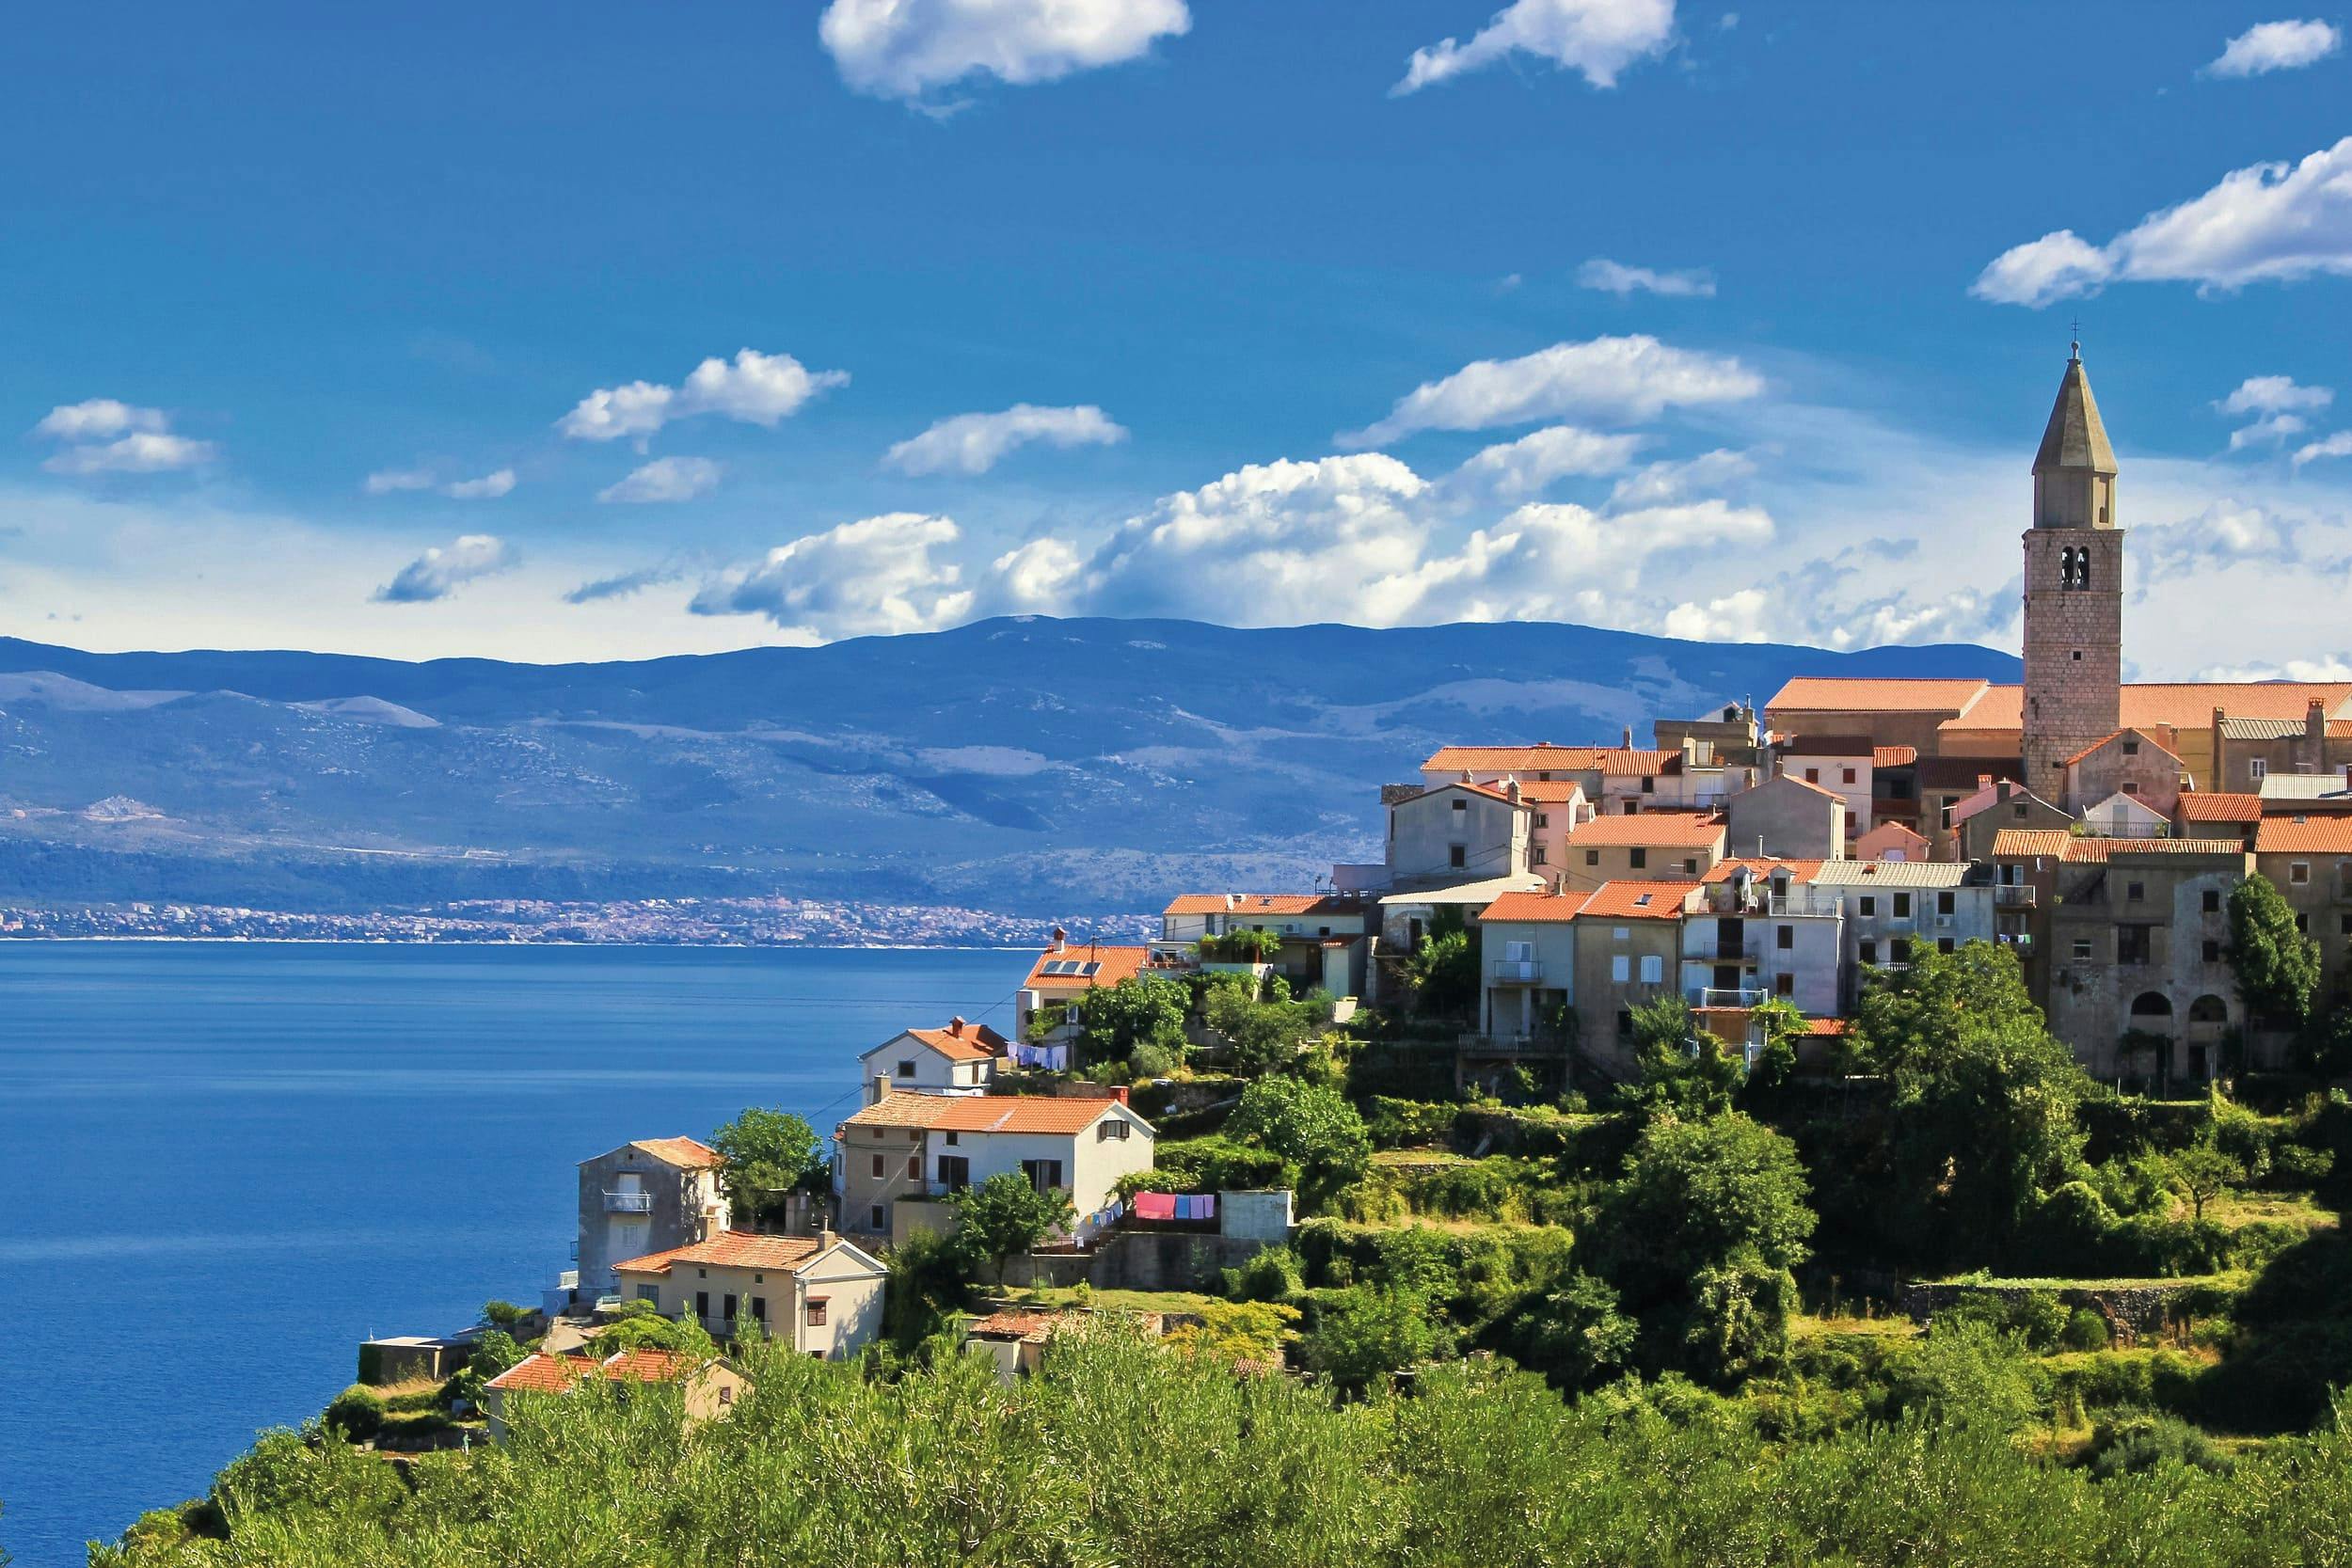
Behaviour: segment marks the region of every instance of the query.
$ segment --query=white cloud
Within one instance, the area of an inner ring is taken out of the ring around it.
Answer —
[[[871,96],[916,100],[931,89],[981,74],[1015,85],[1036,84],[1139,57],[1160,38],[1184,35],[1191,24],[1184,0],[833,0],[819,19],[818,37],[850,87]]]
[[[407,469],[404,470],[382,470],[371,473],[363,480],[363,489],[368,495],[378,496],[400,492],[428,490],[437,483],[434,473],[427,469]]]
[[[1024,444],[1041,441],[1058,448],[1115,444],[1126,440],[1129,433],[1094,405],[1054,407],[1018,404],[998,413],[965,413],[939,420],[918,435],[891,446],[883,461],[910,476],[948,472],[974,475],[984,473],[1010,451]]]
[[[596,495],[601,503],[648,503],[679,502],[691,499],[716,487],[722,476],[719,464],[700,457],[666,457],[644,464]]]
[[[1667,612],[1661,628],[1664,636],[1691,641],[1736,642],[1766,641],[1791,634],[1784,607],[1776,607],[1772,596],[1760,588],[1745,588],[1702,604],[1686,600]]]
[[[1560,478],[1599,476],[1622,471],[1646,438],[1635,434],[1602,434],[1570,424],[1542,429],[1511,442],[1486,447],[1463,463],[1446,481],[1449,486],[1507,499],[1534,495]]]
[[[686,573],[681,565],[666,562],[659,565],[632,570],[582,583],[564,594],[564,602],[574,605],[582,605],[627,597],[649,588],[679,580]]]
[[[444,488],[444,494],[457,499],[497,499],[510,494],[516,484],[516,474],[510,468],[503,468],[475,479],[453,482]]]
[[[2321,459],[2352,456],[2352,431],[2343,431],[2299,448],[2294,455],[2293,462],[2298,467],[2307,463]]]
[[[630,436],[642,440],[671,420],[707,413],[771,428],[823,390],[848,384],[850,375],[843,371],[811,372],[789,354],[766,355],[745,347],[730,361],[715,356],[704,359],[677,388],[640,381],[593,391],[556,424],[566,437],[601,441]]]
[[[2352,661],[2342,656],[2329,656],[2315,659],[2291,658],[2276,663],[2228,664],[2207,667],[2191,677],[2200,682],[2332,682],[2352,681]]]
[[[67,441],[102,440],[128,433],[161,433],[167,429],[167,418],[161,410],[127,404],[118,400],[101,398],[56,407],[34,427],[33,435]]]
[[[484,534],[462,535],[447,547],[432,546],[405,566],[373,595],[379,603],[422,603],[443,599],[469,581],[513,568],[520,561],[516,553],[499,537]]]
[[[1343,447],[1378,445],[1422,429],[1481,430],[1549,419],[1584,418],[1620,423],[1653,419],[1667,406],[1724,403],[1754,398],[1763,390],[1763,379],[1736,358],[1673,348],[1647,335],[1606,336],[1581,342],[1564,342],[1513,360],[1478,360],[1398,400],[1388,417],[1362,430],[1336,437]]]
[[[2103,247],[2063,230],[2007,251],[1985,268],[1969,291],[1984,300],[2040,308],[2060,298],[2096,293],[2109,281],[2189,281],[2209,294],[2261,281],[2294,281],[2320,274],[2352,274],[2352,135],[2293,165],[2271,162],[2232,171],[2203,195],[2151,215]]]
[[[2277,445],[2308,428],[2308,421],[2296,414],[2278,413],[2265,416],[2232,432],[2229,443],[2230,450],[2236,451],[2257,445]]]
[[[961,567],[933,556],[961,540],[961,531],[948,517],[900,512],[862,519],[772,548],[761,561],[727,569],[703,585],[690,608],[701,615],[762,614],[797,641],[818,642],[848,637],[934,630],[961,622],[972,609],[975,594],[961,584]]]
[[[1653,463],[1615,483],[1610,497],[1610,508],[1618,511],[1672,504],[1685,500],[1699,491],[1718,488],[1753,476],[1756,468],[1752,459],[1743,452],[1718,449],[1686,460]]]
[[[2217,77],[2239,78],[2306,67],[2337,52],[2343,40],[2339,29],[2321,20],[2291,20],[2260,24],[2229,40],[2222,54],[2204,68],[2204,74]]]
[[[1576,279],[1580,287],[1626,296],[1638,292],[1671,297],[1714,297],[1717,287],[1711,275],[1702,268],[1668,271],[1628,265],[1604,258],[1594,258],[1581,264]]]
[[[1005,611],[1013,612],[1048,610],[1061,606],[1084,568],[1084,560],[1074,546],[1060,539],[1048,537],[1031,540],[995,558],[992,563],[994,595]]]
[[[182,470],[204,465],[217,456],[215,444],[164,433],[135,432],[104,444],[72,447],[47,459],[41,466],[48,471],[67,475],[88,475],[102,473],[154,473]]]
[[[2269,375],[2246,378],[2229,396],[2215,405],[2221,413],[2234,415],[2320,409],[2331,404],[2334,394],[2332,388],[2316,386],[2301,386],[2286,375]]]
[[[1518,52],[1578,71],[1595,88],[1611,88],[1626,68],[1664,52],[1674,39],[1674,0],[1517,0],[1497,12],[1466,45],[1452,37],[1413,53],[1406,74],[1391,89],[1391,96],[1403,96],[1457,75],[1492,65]]]

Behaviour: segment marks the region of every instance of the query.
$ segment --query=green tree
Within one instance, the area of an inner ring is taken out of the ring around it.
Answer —
[[[1160,975],[1138,975],[1088,993],[1079,1008],[1084,1021],[1078,1038],[1080,1059],[1085,1065],[1127,1062],[1139,1046],[1152,1046],[1180,1059],[1184,1046],[1184,1022],[1190,997],[1184,985]]]
[[[2310,1019],[2321,972],[2319,949],[2312,939],[2296,929],[2295,912],[2275,885],[2260,876],[2246,879],[2233,888],[2227,902],[2231,937],[2228,957],[2241,1000],[2253,1017],[2285,1027],[2300,1026]]]
[[[1679,996],[1667,996],[1631,1008],[1638,1079],[1622,1092],[1625,1102],[1657,1113],[1695,1119],[1729,1110],[1744,1078],[1744,1064],[1699,1028],[1692,1008]]]
[[[974,1264],[986,1259],[994,1277],[1001,1282],[1006,1261],[1016,1252],[1024,1252],[1068,1225],[1074,1212],[1068,1192],[1061,1189],[1041,1190],[1020,1172],[1002,1171],[955,1195],[952,1201],[960,1222],[953,1238],[963,1257]]]
[[[1440,1318],[1421,1297],[1411,1291],[1359,1286],[1325,1293],[1317,1303],[1312,1326],[1301,1339],[1301,1354],[1307,1366],[1345,1387],[1359,1388],[1395,1372],[1446,1354],[1452,1348]]]
[[[1467,929],[1462,911],[1453,905],[1436,906],[1425,934],[1404,966],[1405,982],[1414,997],[1415,1010],[1428,1016],[1457,1019],[1472,1017],[1476,1013],[1480,985],[1477,948]]]
[[[1601,1204],[1599,1243],[1611,1275],[1631,1303],[1640,1305],[1683,1291],[1700,1272],[1741,1261],[1783,1271],[1804,1260],[1817,1218],[1805,1202],[1809,1186],[1794,1145],[1779,1133],[1737,1112],[1700,1121],[1661,1120],[1647,1128],[1635,1147],[1623,1177],[1609,1189]]]
[[[713,1132],[709,1144],[723,1159],[718,1178],[738,1224],[752,1225],[782,1212],[787,1194],[816,1180],[825,1168],[819,1139],[805,1118],[780,1109],[750,1107]]]
[[[1794,1075],[1797,1068],[1796,1042],[1804,1031],[1805,1020],[1801,1010],[1789,1000],[1776,996],[1760,1001],[1750,1012],[1750,1024],[1761,1026],[1764,1037],[1762,1049],[1748,1071],[1744,1090],[1746,1094],[1767,1093],[1784,1086]]]
[[[1224,1130],[1229,1137],[1262,1147],[1299,1168],[1303,1187],[1326,1194],[1360,1176],[1370,1164],[1371,1142],[1364,1121],[1355,1106],[1334,1088],[1283,1077],[1257,1079],[1245,1089]]]
[[[1889,1078],[1894,1090],[1883,1149],[1892,1178],[1875,1210],[1887,1243],[1915,1258],[1981,1259],[2015,1239],[2039,1198],[2082,1174],[2076,1107],[2091,1087],[2069,1048],[2050,1035],[2026,990],[2021,970],[2006,948],[1972,941],[1951,955],[1919,952],[1911,969],[1875,984],[1863,1002],[1858,1033],[1862,1059]]]
[[[2206,1204],[2247,1178],[2247,1168],[2243,1162],[2222,1149],[2209,1135],[2195,1144],[2169,1156],[2169,1168],[2180,1192],[2192,1203],[2192,1219],[2201,1221]]]
[[[1603,1278],[1579,1271],[1567,1275],[1557,1290],[1526,1303],[1518,1311],[1505,1335],[1509,1349],[1521,1365],[1542,1372],[1564,1389],[1575,1391],[1592,1388],[1623,1371],[1631,1354],[1640,1325],[1621,1310],[1616,1291]]]

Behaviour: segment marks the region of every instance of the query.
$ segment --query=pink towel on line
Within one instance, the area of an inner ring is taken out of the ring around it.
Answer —
[[[1135,1195],[1134,1209],[1136,1218],[1148,1220],[1163,1220],[1174,1218],[1177,1202],[1174,1195],[1142,1192]]]

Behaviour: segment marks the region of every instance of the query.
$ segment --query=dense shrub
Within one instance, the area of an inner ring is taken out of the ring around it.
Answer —
[[[1124,1196],[1142,1190],[1185,1193],[1257,1190],[1295,1186],[1299,1176],[1295,1166],[1278,1153],[1219,1135],[1162,1143],[1154,1150],[1155,1168],[1121,1179],[1119,1187]]]
[[[2214,1473],[2227,1473],[2233,1463],[2202,1432],[2175,1417],[2144,1414],[2122,1417],[2098,1425],[2083,1458],[2091,1474],[2102,1481],[2146,1472],[2166,1465],[2187,1465]]]
[[[2070,1314],[2060,1336],[2060,1344],[2065,1350],[2073,1352],[2094,1352],[2107,1349],[2111,1341],[2111,1332],[2105,1317],[2091,1307],[2077,1307]]]
[[[326,1408],[322,1417],[323,1421],[354,1441],[365,1440],[375,1435],[382,1426],[387,1410],[386,1399],[375,1390],[355,1384],[342,1392]]]
[[[1263,1249],[1242,1266],[1222,1271],[1224,1294],[1235,1301],[1288,1303],[1302,1295],[1305,1286],[1303,1267],[1295,1252],[1286,1245]]]

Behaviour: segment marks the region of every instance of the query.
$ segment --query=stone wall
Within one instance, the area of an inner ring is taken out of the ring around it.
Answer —
[[[2120,726],[2122,529],[2031,529],[2025,533],[2024,752],[2026,787],[2046,798],[2062,790],[2064,760],[2113,734]],[[2090,551],[2090,586],[2085,590],[2061,587],[2063,553],[2070,548]]]
[[[1222,1269],[1240,1267],[1273,1243],[1261,1238],[1177,1231],[1114,1231],[1086,1253],[1041,1253],[1008,1259],[1003,1282],[1009,1287],[1068,1287],[1085,1281],[1097,1290],[1196,1291],[1214,1286]]]
[[[2127,1347],[2141,1338],[2160,1332],[2171,1321],[2181,1298],[2201,1296],[2211,1286],[2196,1281],[2155,1284],[2128,1284],[2056,1288],[2051,1291],[2069,1307],[2090,1307],[2106,1319],[2113,1343]],[[1970,1296],[1987,1296],[2015,1302],[2049,1288],[2026,1285],[1934,1284],[1913,1282],[1902,1285],[1897,1296],[1899,1307],[1915,1322],[1924,1324],[1937,1312],[1955,1307]]]

